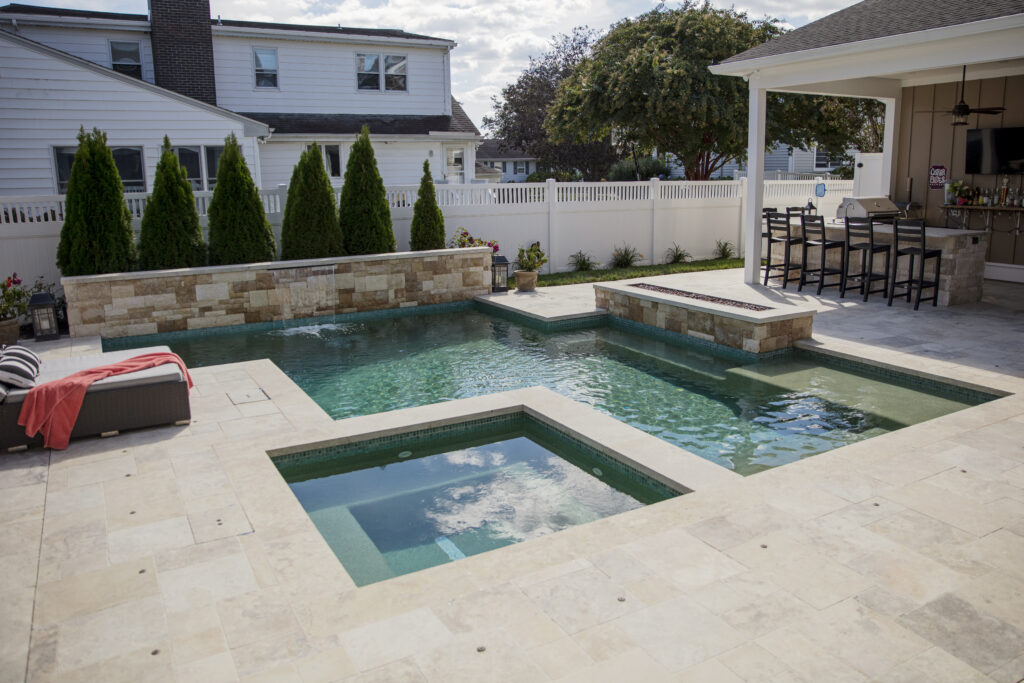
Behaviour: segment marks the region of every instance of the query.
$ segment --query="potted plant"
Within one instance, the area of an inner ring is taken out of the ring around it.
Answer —
[[[10,277],[0,282],[0,344],[12,344],[18,341],[20,329],[20,317],[26,313],[29,297],[29,292],[22,284],[22,280],[18,278],[17,273],[13,273]]]
[[[545,254],[540,247],[540,243],[536,242],[527,249],[519,248],[517,261],[519,268],[515,272],[517,290],[524,292],[535,291],[537,282],[538,271],[548,260]]]

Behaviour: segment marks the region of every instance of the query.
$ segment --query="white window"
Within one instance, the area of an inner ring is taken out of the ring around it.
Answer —
[[[525,174],[527,171],[527,163],[524,161],[515,161],[515,174]]]
[[[503,173],[508,171],[508,162],[502,160],[501,165],[501,169]]]
[[[333,178],[338,178],[342,177],[340,145],[325,145],[323,146],[326,168],[329,176]]]
[[[361,53],[356,55],[357,67],[357,89],[362,90],[403,92],[407,90],[407,57],[399,55],[385,55]]]
[[[180,164],[186,171],[186,176],[194,191],[202,191],[204,188],[201,157],[202,159],[202,152],[201,147],[196,146],[192,147],[173,147],[172,150],[176,156]]]
[[[146,192],[143,156],[141,147],[112,147],[111,151],[125,192]],[[74,157],[78,148],[70,147],[54,149],[58,192],[62,194],[66,193]]]
[[[255,87],[260,88],[278,88],[278,60],[276,48],[253,48],[254,62]]]
[[[110,51],[111,67],[115,71],[141,79],[142,75],[140,52],[140,43],[131,41],[110,41],[109,46]]]
[[[832,164],[828,153],[824,151],[815,149],[815,169],[823,169],[830,168]]]
[[[224,146],[206,146],[205,149],[207,180],[207,190],[213,190],[216,184],[217,171],[220,158],[224,150]]]
[[[448,183],[461,184],[464,180],[464,150],[461,148],[448,148],[446,154],[447,167],[446,168],[446,179]]]

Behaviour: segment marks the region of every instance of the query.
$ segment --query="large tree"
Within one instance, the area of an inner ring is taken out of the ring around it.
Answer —
[[[152,194],[146,205],[141,223],[139,250],[139,265],[142,270],[194,267],[206,265],[206,249],[191,184],[184,169],[171,148],[169,138],[165,135],[161,158],[157,165]]]
[[[57,253],[57,264],[64,277],[130,271],[136,265],[137,255],[130,213],[123,196],[123,186],[104,132],[94,128],[90,134],[81,128],[78,137],[79,145],[75,155],[67,188],[65,208],[65,220],[61,230]]]
[[[553,102],[559,85],[588,54],[598,35],[596,31],[583,27],[577,27],[568,35],[559,35],[553,38],[550,50],[538,58],[531,58],[529,64],[515,81],[503,87],[500,97],[492,97],[493,115],[484,117],[484,124],[491,134],[509,148],[523,150],[537,158],[539,167],[569,172],[578,170],[586,180],[600,180],[618,158],[607,134],[593,141],[577,142],[567,141],[553,142],[544,127],[548,108]]]
[[[334,192],[325,169],[322,148],[315,141],[303,151],[291,177],[282,225],[281,249],[284,260],[321,258],[345,255],[341,232],[339,227]]]
[[[396,244],[385,188],[379,173],[370,139],[370,130],[364,125],[351,148],[340,197],[339,223],[343,237],[344,249],[348,255],[357,255],[395,252]]]
[[[742,79],[711,74],[709,66],[782,34],[783,30],[774,19],[750,20],[745,13],[687,0],[676,9],[654,11],[616,23],[562,84],[548,113],[546,126],[553,139],[581,141],[600,139],[614,133],[618,141],[673,154],[683,163],[688,180],[706,179],[731,159],[745,160],[747,152],[748,87]],[[854,142],[848,130],[864,128],[863,124],[845,120],[858,114],[855,100],[769,93],[765,144],[769,148],[780,142],[805,149],[820,142],[831,152],[843,150]],[[838,119],[845,122],[842,127],[835,126]]]
[[[235,135],[231,133],[225,140],[225,146],[216,170],[217,181],[208,210],[209,232],[209,260],[211,265],[222,265],[271,261],[276,257],[276,243],[257,189],[243,156],[241,148]]]

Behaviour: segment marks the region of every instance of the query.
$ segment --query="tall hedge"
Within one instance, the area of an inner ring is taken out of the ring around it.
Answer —
[[[338,221],[333,189],[325,169],[320,146],[313,142],[301,155],[298,163],[294,168],[289,185],[282,227],[282,259],[318,258],[345,255]]]
[[[206,246],[203,240],[199,216],[196,207],[191,184],[188,180],[186,172],[171,148],[169,139],[165,135],[161,157],[157,165],[152,194],[147,203],[141,225],[139,249],[139,266],[143,271],[170,268],[198,267],[206,264]]]
[[[233,133],[225,139],[225,146],[216,171],[217,181],[208,211],[209,227],[209,260],[211,265],[221,265],[273,261],[276,255],[276,244],[259,195],[246,164],[236,137]]]
[[[425,160],[423,165],[424,173],[420,185],[411,224],[411,250],[418,250],[442,249],[445,245],[445,235],[443,214],[437,204],[435,189],[430,171],[429,161]]]
[[[123,196],[123,186],[104,132],[97,129],[88,134],[82,127],[78,136],[79,145],[73,163],[66,194],[65,219],[61,232],[57,253],[57,264],[63,276],[74,276],[129,271],[134,268],[137,257],[131,217]]]
[[[353,255],[382,253],[395,251],[396,245],[384,186],[378,170],[369,137],[369,128],[365,125],[352,147],[347,165],[339,209],[339,220],[346,254]]]

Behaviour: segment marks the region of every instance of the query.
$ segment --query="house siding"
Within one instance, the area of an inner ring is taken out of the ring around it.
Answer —
[[[410,48],[402,45],[382,46],[234,37],[214,35],[213,42],[218,104],[234,111],[257,112],[331,113],[418,115],[437,115],[450,113],[449,93],[445,82],[445,49]],[[359,91],[356,86],[356,54],[365,52],[408,55],[408,90],[404,92],[375,92]],[[278,89],[255,88],[253,69],[253,47],[277,48],[278,58]]]
[[[111,66],[109,47],[109,41],[135,41],[140,43],[140,54],[143,80],[153,83],[155,82],[151,41],[147,30],[129,31],[109,30],[86,28],[67,28],[20,25],[18,35],[52,47],[107,68]]]
[[[111,146],[137,146],[143,148],[147,189],[151,189],[163,136],[168,135],[174,145],[221,145],[229,132],[238,135],[249,167],[256,174],[256,142],[254,138],[245,138],[243,124],[195,106],[137,87],[114,76],[107,76],[4,40],[0,32],[0,99],[4,104],[0,111],[0,195],[44,195],[57,193],[52,147],[57,146],[76,146],[79,128],[98,128],[106,132]]]
[[[436,183],[445,183],[443,147],[441,143],[393,141],[374,141],[373,146],[378,168],[385,185],[414,185],[419,183],[422,176],[422,165],[424,160],[430,160],[432,174]],[[289,182],[292,172],[303,149],[315,139],[311,138],[304,141],[272,141],[260,146],[262,186],[269,189]],[[347,163],[352,142],[352,136],[345,136],[344,140],[319,137],[314,140],[319,144],[340,144],[343,175]],[[341,187],[343,178],[331,178],[332,186]]]

